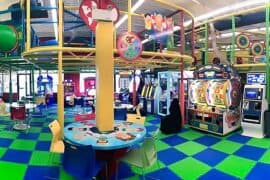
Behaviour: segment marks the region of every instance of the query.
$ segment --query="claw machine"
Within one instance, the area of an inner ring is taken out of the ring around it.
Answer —
[[[164,116],[169,115],[169,109],[171,102],[174,98],[178,98],[180,81],[180,72],[170,71],[166,71],[164,72],[158,72],[158,90],[157,101],[158,111],[158,115]],[[187,107],[187,100],[188,92],[187,94],[188,88],[188,80],[193,78],[193,71],[184,71],[184,80],[185,98],[185,102],[184,106]],[[185,108],[185,113],[187,114],[186,110]]]

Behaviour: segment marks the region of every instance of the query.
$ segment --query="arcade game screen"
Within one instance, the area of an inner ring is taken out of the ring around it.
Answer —
[[[192,103],[206,104],[205,91],[207,85],[207,81],[197,80],[195,81],[193,81],[190,86],[189,91],[189,96]]]
[[[214,81],[210,81],[207,90],[207,101],[209,105],[216,106],[226,106],[226,99],[227,97],[226,92],[227,84],[224,80],[216,81],[212,80]]]

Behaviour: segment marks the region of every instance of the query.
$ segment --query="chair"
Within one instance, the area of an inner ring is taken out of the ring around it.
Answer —
[[[11,106],[10,109],[10,116],[11,118],[15,123],[12,128],[18,130],[25,130],[29,129],[29,124],[26,123],[26,112],[25,105],[22,105],[18,106]]]
[[[129,151],[120,161],[128,164],[131,165],[138,167],[142,169],[143,178],[145,178],[144,175],[144,169],[152,166],[157,162],[158,168],[160,168],[159,164],[157,160],[157,150],[155,144],[155,139],[152,137],[146,137],[142,145],[138,148],[134,148]]]
[[[52,139],[50,148],[50,152],[57,153],[63,153],[64,151],[64,144],[61,138],[61,133],[60,135],[61,129],[59,122],[56,120],[52,121],[49,125],[49,127],[51,131],[53,136]]]
[[[128,122],[132,122],[144,125],[145,119],[145,117],[141,116],[140,110],[141,108],[141,104],[138,104],[136,108],[136,114],[127,114],[127,120]]]
[[[106,167],[106,162],[104,161],[96,160],[95,153],[95,151],[91,145],[84,146],[80,146],[72,144],[68,142],[64,141],[65,149],[64,155],[63,158],[63,167],[65,171],[77,179],[90,179],[96,176],[103,167]]]

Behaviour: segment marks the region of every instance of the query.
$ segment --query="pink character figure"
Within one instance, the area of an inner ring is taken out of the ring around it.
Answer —
[[[84,0],[81,4],[79,11],[79,13],[81,17],[87,26],[93,31],[95,31],[95,28],[97,24],[97,21],[94,20],[92,16],[92,13],[93,9],[97,9],[98,7],[97,2],[93,0],[90,1]]]

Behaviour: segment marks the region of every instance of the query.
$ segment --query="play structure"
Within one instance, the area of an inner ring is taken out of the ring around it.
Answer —
[[[243,135],[253,137],[259,138],[263,138],[265,133],[265,128],[264,130],[265,123],[264,112],[269,109],[268,108],[268,103],[266,97],[266,85],[265,87],[266,79],[266,74],[264,73],[248,73],[247,76],[247,83],[244,88],[243,101],[242,116],[242,120],[241,125],[243,129]]]
[[[224,135],[240,127],[241,118],[240,105],[241,94],[240,85],[240,78],[237,73],[235,69],[230,66],[226,65],[208,65],[201,67],[197,68],[194,72],[194,80],[190,81],[189,92],[188,119],[188,123],[191,127],[210,132],[221,135]]]
[[[1,35],[0,44],[0,52],[4,52],[6,53],[11,52],[17,48],[18,44],[18,33],[14,26],[1,25],[0,23],[0,37]]]

